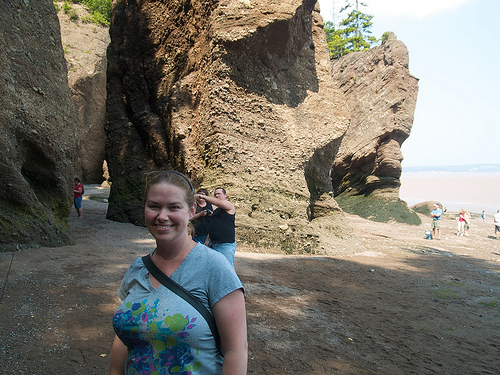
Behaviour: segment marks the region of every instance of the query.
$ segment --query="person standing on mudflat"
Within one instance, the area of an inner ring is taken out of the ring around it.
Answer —
[[[211,248],[223,254],[233,267],[236,248],[235,235],[235,207],[228,199],[228,197],[224,188],[219,187],[214,190],[214,197],[195,195],[196,200],[204,199],[208,202],[217,207],[212,214],[209,226],[209,233],[207,241],[209,241]]]
[[[495,212],[494,218],[495,232],[496,237],[499,239],[500,239],[500,210],[498,210],[496,214]]]
[[[432,238],[435,239],[439,240],[440,238],[440,233],[441,235],[440,229],[441,217],[443,212],[440,208],[440,206],[438,203],[434,204],[434,209],[431,213],[432,221],[431,228],[432,226]]]

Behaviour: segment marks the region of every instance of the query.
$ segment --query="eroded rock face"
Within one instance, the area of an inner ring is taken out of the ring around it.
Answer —
[[[62,49],[59,25],[53,3],[48,1],[1,1],[0,6],[0,122],[0,157],[2,161],[0,165],[0,249],[7,250],[26,247],[63,245],[71,242],[67,221],[73,199],[74,164],[77,141],[77,120],[67,81],[67,71]]]
[[[409,73],[409,58],[406,46],[392,33],[387,33],[382,45],[368,51],[349,54],[334,62],[332,72],[339,88],[344,92],[352,119],[351,124],[342,140],[339,151],[333,164],[331,174],[335,195],[373,195],[390,199],[399,199],[399,193],[402,155],[400,147],[410,134],[415,110],[418,90],[418,80]]]
[[[89,14],[82,4],[70,3],[73,12],[78,15],[78,19],[73,20],[62,10],[64,2],[58,1],[59,10],[58,14],[60,25],[62,42],[68,67],[68,81],[78,114],[80,142],[75,172],[84,183],[100,183],[104,180],[102,167],[105,156],[105,136],[104,127],[106,107],[106,72],[107,66],[106,51],[110,41],[109,28],[91,23],[82,22]]]
[[[349,116],[342,94],[336,89],[332,80],[322,21],[314,0],[261,1],[189,2],[115,2],[108,59],[107,160],[112,181],[108,218],[141,224],[143,220],[142,195],[145,171],[160,168],[174,168],[189,175],[195,183],[211,190],[223,185],[237,208],[237,240],[295,251],[329,252],[335,239],[343,238],[346,247],[352,237],[341,211],[330,195],[331,185],[328,173],[349,122]]]

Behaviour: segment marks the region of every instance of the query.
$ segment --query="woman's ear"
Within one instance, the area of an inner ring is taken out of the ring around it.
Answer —
[[[194,203],[192,207],[190,209],[189,215],[189,219],[192,219],[196,212],[196,203]]]

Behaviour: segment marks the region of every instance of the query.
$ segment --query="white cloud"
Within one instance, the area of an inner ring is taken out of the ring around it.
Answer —
[[[451,10],[477,0],[365,0],[368,6],[365,8],[367,13],[372,14],[378,18],[410,17],[417,19],[421,19]],[[322,15],[325,20],[332,20],[333,2],[337,12],[345,4],[345,0],[319,0]]]
[[[420,19],[455,9],[466,3],[474,1],[475,0],[420,0],[416,1],[412,0],[366,0],[368,5],[367,10],[372,14],[389,18],[405,16]]]

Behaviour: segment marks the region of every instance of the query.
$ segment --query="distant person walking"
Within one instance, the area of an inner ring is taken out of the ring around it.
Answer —
[[[485,222],[485,212],[483,209],[481,216],[483,222]]]
[[[210,244],[211,248],[221,253],[226,257],[230,264],[234,266],[234,260],[236,248],[235,235],[235,207],[228,199],[225,189],[219,187],[214,190],[214,197],[208,196],[203,196],[199,194],[195,194],[195,199],[199,202],[200,199],[204,199],[208,202],[217,207],[213,212],[210,218],[208,240]]]
[[[440,227],[440,222],[443,211],[440,208],[440,204],[436,203],[432,212],[431,213],[432,221],[431,225],[432,231],[432,238],[435,239],[440,240],[440,234],[441,236]]]
[[[459,216],[458,217],[458,222],[457,233],[455,233],[459,236],[463,236],[464,235],[465,227],[465,210],[461,209],[458,212]]]
[[[84,190],[84,188],[80,181],[77,177],[75,177],[74,182],[74,205],[77,213],[77,217],[81,218],[83,214],[82,205],[82,201]]]
[[[470,229],[470,225],[471,215],[469,211],[467,209],[464,214],[464,219],[465,221],[464,226],[464,230],[463,234],[466,236],[468,236],[468,230]]]
[[[498,210],[496,214],[495,212],[494,218],[495,232],[496,237],[499,239],[500,239],[500,210]]]

